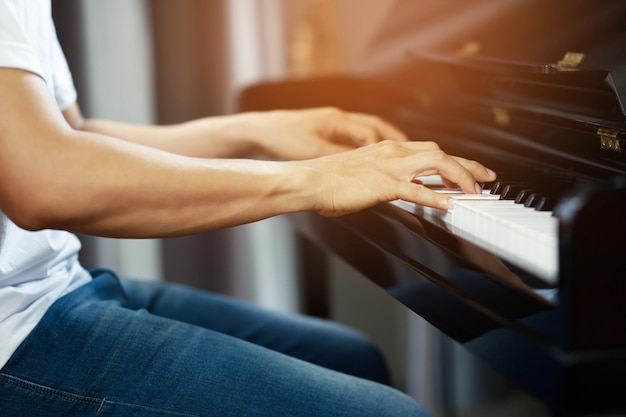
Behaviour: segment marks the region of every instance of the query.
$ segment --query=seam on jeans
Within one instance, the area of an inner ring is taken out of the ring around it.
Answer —
[[[0,376],[7,378],[7,382],[39,394],[52,394],[72,400],[77,402],[90,403],[96,406],[100,403],[100,398],[89,397],[68,392],[49,387],[26,380],[4,373],[0,373]]]
[[[106,403],[123,406],[134,407],[166,413],[182,417],[201,417],[200,415],[153,407],[140,404],[136,404],[119,401],[114,401],[103,398],[90,397],[68,392],[29,381],[24,379],[0,372],[0,377],[5,377],[8,383],[15,385],[39,394],[53,394],[72,401],[91,404],[97,407],[96,414],[100,414]]]
[[[99,406],[97,410],[97,414],[99,414],[104,406],[105,404],[106,398],[102,398],[102,401],[101,401]]]

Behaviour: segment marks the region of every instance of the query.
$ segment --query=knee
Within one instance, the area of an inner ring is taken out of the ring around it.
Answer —
[[[402,392],[390,387],[383,386],[379,384],[372,384],[367,381],[362,381],[363,386],[356,386],[358,396],[345,398],[346,414],[338,413],[335,415],[348,416],[371,417],[387,416],[406,417],[429,417],[429,415],[423,407],[411,397]]]
[[[322,359],[320,365],[351,375],[363,378],[388,385],[390,384],[390,379],[389,372],[386,361],[382,352],[369,338],[360,332],[350,328],[339,327],[340,332],[333,338],[327,338],[324,343],[326,343],[326,353]]]
[[[348,360],[354,362],[355,371],[356,375],[370,380],[388,385],[390,384],[390,376],[386,360],[381,350],[371,340],[361,334],[360,336],[354,338],[350,347],[349,345],[346,353]]]

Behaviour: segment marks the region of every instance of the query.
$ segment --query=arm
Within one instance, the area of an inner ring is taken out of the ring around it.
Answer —
[[[379,118],[369,115],[347,112],[334,108],[318,108],[302,110],[280,110],[265,112],[250,112],[224,116],[207,117],[179,124],[164,126],[140,125],[97,119],[84,119],[76,103],[63,113],[69,124],[76,129],[108,135],[136,143],[184,155],[206,158],[236,158],[256,156],[286,160],[307,159],[339,152],[386,139],[406,141],[405,135],[397,129]]]
[[[190,233],[252,221],[276,214],[279,210],[288,211],[302,209],[305,204],[307,188],[295,185],[306,177],[304,169],[267,161],[206,160],[176,155],[99,134],[72,129],[65,121],[40,78],[27,72],[16,70],[0,70],[0,112],[3,116],[0,123],[0,207],[16,223],[27,229],[57,228],[103,236],[132,237],[169,236]]]
[[[416,175],[438,173],[472,193],[477,181],[493,180],[493,175],[478,163],[448,156],[431,143],[386,141],[326,157],[292,162],[201,159],[178,155],[103,135],[72,128],[61,115],[40,78],[24,71],[0,69],[0,112],[3,116],[0,122],[0,208],[17,224],[28,229],[56,228],[102,236],[125,237],[159,237],[186,234],[251,222],[282,213],[305,210],[315,210],[325,215],[339,215],[398,198],[443,208],[449,207],[448,198],[411,181]]]

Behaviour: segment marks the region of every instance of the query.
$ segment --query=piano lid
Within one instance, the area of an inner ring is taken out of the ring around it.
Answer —
[[[578,63],[584,59],[584,53],[566,53],[562,60],[552,63],[524,63],[477,56],[439,56],[410,53],[408,59],[416,62],[406,68],[417,68],[414,77],[419,77],[421,68],[429,67],[429,72],[445,72],[446,80],[437,88],[454,91],[454,96],[447,99],[454,101],[461,97],[466,99],[472,97],[476,104],[482,103],[493,106],[506,103],[530,111],[550,112],[591,122],[595,120],[600,124],[604,121],[618,129],[625,129],[626,115],[610,71],[598,69],[581,69]]]
[[[476,122],[485,128],[491,127],[501,132],[499,145],[504,145],[508,133],[523,134],[525,139],[510,138],[515,142],[523,142],[531,148],[539,146],[544,154],[568,152],[572,157],[607,162],[609,170],[626,171],[626,115],[611,74],[605,70],[580,69],[574,64],[563,64],[568,56],[555,63],[522,63],[491,58],[410,53],[402,70],[403,74],[387,81],[397,92],[415,103],[415,108],[427,114],[431,120],[441,119],[447,124],[462,126],[467,133]]]
[[[355,65],[358,72],[363,72],[369,75],[385,73],[404,66],[408,52],[453,55],[461,51],[475,53],[478,57],[520,62],[554,63],[562,59],[566,52],[579,52],[585,55],[581,69],[602,69],[611,72],[619,97],[626,98],[626,3],[622,0],[551,0],[454,0],[446,1],[424,0],[396,0],[390,8],[389,13],[372,39],[361,61]]]

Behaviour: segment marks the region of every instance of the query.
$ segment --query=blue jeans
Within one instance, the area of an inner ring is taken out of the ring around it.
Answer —
[[[0,414],[5,417],[86,416],[270,416],[274,417],[291,416],[425,416],[423,409],[409,397],[387,386],[387,372],[381,355],[362,335],[339,325],[316,319],[282,315],[225,297],[171,284],[120,281],[108,270],[93,271],[93,281],[58,300],[0,372]]]

